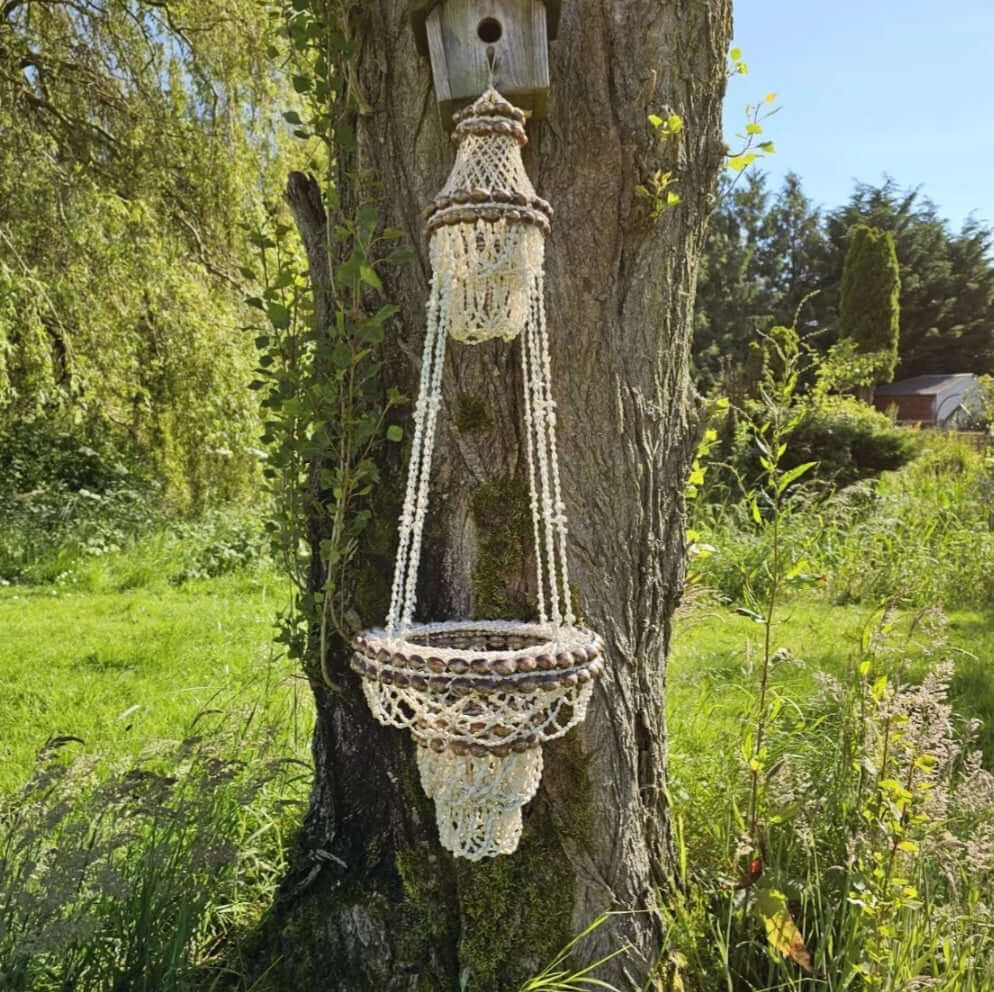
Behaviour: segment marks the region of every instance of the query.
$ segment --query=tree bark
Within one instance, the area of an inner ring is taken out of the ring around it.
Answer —
[[[605,637],[609,662],[584,726],[547,748],[540,794],[525,810],[525,833],[518,853],[474,865],[454,859],[438,847],[432,807],[421,791],[408,735],[375,725],[341,644],[331,651],[329,688],[309,665],[317,707],[314,791],[291,871],[269,924],[271,974],[277,986],[353,992],[454,992],[466,976],[471,992],[508,992],[542,967],[563,944],[605,910],[620,911],[575,950],[579,964],[629,946],[597,973],[622,989],[642,989],[653,970],[663,934],[657,901],[666,893],[672,862],[666,794],[665,660],[684,571],[684,484],[695,443],[695,402],[688,371],[697,262],[723,151],[720,126],[732,0],[576,0],[563,6],[558,42],[552,44],[549,118],[530,124],[526,163],[537,189],[557,210],[546,251],[546,282],[562,476],[570,528],[570,567],[585,622]],[[432,484],[433,505],[419,597],[425,619],[524,614],[531,585],[531,529],[524,478],[519,345],[449,347]],[[357,119],[358,148],[349,169],[379,194],[387,223],[409,231],[417,260],[392,274],[384,295],[400,305],[386,366],[391,377],[413,393],[430,274],[419,211],[443,183],[453,155],[436,111],[428,64],[416,54],[403,0],[368,0],[354,13],[364,111]],[[287,190],[315,274],[322,271],[326,220],[314,181],[297,175]],[[653,220],[648,202],[635,192],[658,169],[671,170],[682,201]],[[680,113],[686,125],[679,137],[658,142],[647,120],[648,114]],[[382,587],[390,582],[391,546],[363,562]],[[382,624],[382,597],[373,613],[360,595],[356,604],[365,625]],[[382,523],[392,533],[398,504],[388,505]],[[330,315],[328,299],[319,303],[318,321]]]

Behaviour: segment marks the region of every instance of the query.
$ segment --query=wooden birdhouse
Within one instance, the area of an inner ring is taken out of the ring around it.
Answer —
[[[430,57],[435,88],[444,126],[451,128],[452,113],[479,97],[491,84],[491,70],[495,88],[510,101],[536,118],[545,117],[549,84],[548,42],[557,36],[561,0],[412,0],[411,17],[419,50]]]

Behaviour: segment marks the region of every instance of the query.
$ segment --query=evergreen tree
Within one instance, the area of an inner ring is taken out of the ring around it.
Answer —
[[[829,213],[825,228],[827,243],[823,290],[814,304],[826,325],[838,325],[838,295],[850,226],[862,223],[893,233],[900,269],[900,359],[896,374],[899,378],[925,373],[994,371],[994,262],[991,255],[991,228],[969,220],[959,235],[954,235],[934,204],[917,189],[902,190],[889,178],[881,186],[857,185],[848,204]]]
[[[769,326],[773,318],[774,297],[769,288],[769,276],[761,272],[759,256],[763,229],[769,213],[769,194],[764,173],[754,172],[747,175],[745,185],[732,191],[719,189],[719,204],[711,217],[701,264],[695,306],[695,330],[693,358],[698,381],[705,386],[713,384],[726,368],[739,364],[748,356],[750,342],[756,340],[758,331]]]
[[[791,172],[786,175],[780,191],[764,218],[760,230],[761,239],[756,249],[758,274],[766,291],[771,298],[774,325],[792,326],[798,309],[807,296],[818,290],[823,269],[826,245],[819,211],[803,192],[800,177]],[[818,323],[806,305],[804,314],[799,315],[799,326],[807,331],[814,330]]]
[[[744,187],[720,199],[708,235],[696,302],[694,358],[699,385],[709,389],[719,376],[730,389],[730,373],[746,367],[750,339],[775,324],[792,325],[797,307],[812,292],[797,325],[810,345],[827,352],[840,337],[840,295],[850,230],[858,224],[892,233],[898,261],[900,281],[900,322],[898,378],[929,372],[994,372],[994,234],[988,226],[970,218],[959,234],[953,234],[933,203],[916,189],[902,190],[890,178],[878,186],[858,183],[848,203],[821,216],[802,193],[800,179],[790,174],[772,203],[762,174],[754,174]]]
[[[849,233],[849,245],[845,260],[839,299],[839,334],[841,339],[852,339],[859,353],[879,355],[877,365],[878,381],[892,381],[898,359],[900,275],[892,233],[860,224],[852,227]]]

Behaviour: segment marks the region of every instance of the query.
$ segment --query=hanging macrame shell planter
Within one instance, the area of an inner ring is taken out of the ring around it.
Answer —
[[[360,675],[372,714],[381,724],[408,730],[418,745],[418,766],[425,792],[434,800],[441,844],[458,856],[475,860],[515,851],[522,832],[522,807],[535,795],[542,773],[542,744],[566,733],[584,719],[595,679],[603,672],[603,644],[596,634],[577,625],[572,610],[566,560],[567,527],[560,485],[544,300],[544,244],[552,208],[536,195],[520,159],[525,139],[524,114],[491,89],[456,117],[457,158],[446,184],[426,213],[433,272],[414,433],[389,614],[385,628],[362,632],[355,640],[352,667]],[[416,588],[447,337],[468,343],[521,337],[528,474],[536,566],[538,622],[472,620],[414,624]]]

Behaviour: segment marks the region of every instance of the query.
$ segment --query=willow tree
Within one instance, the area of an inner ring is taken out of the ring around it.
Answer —
[[[303,462],[301,501],[311,552],[303,608],[311,611],[303,658],[317,701],[314,789],[290,873],[270,922],[266,962],[279,986],[337,990],[457,990],[511,990],[603,910],[619,910],[576,953],[583,960],[629,946],[600,973],[623,988],[640,988],[653,968],[663,938],[658,900],[665,897],[672,864],[666,791],[665,675],[672,615],[680,596],[684,553],[683,487],[695,445],[695,404],[688,373],[697,264],[724,150],[720,129],[731,0],[579,0],[564,4],[558,39],[550,48],[552,86],[547,120],[530,124],[526,163],[537,189],[556,207],[545,272],[563,480],[571,528],[570,565],[584,620],[606,638],[609,662],[584,727],[545,749],[545,772],[517,853],[474,864],[453,859],[438,846],[433,810],[419,787],[412,745],[404,734],[375,725],[348,661],[347,626],[382,624],[389,584],[403,445],[354,446],[367,414],[342,405],[346,394],[362,405],[377,391],[414,391],[429,277],[420,209],[444,183],[452,150],[437,113],[428,63],[417,53],[404,0],[294,2],[287,10],[287,33],[307,67],[295,83],[312,101],[301,131],[322,133],[332,153],[328,178],[293,174],[286,192],[308,255],[314,310],[306,386],[294,399],[290,420],[307,407],[311,423],[294,434]],[[518,349],[497,343],[449,349],[432,485],[434,504],[418,601],[425,617],[512,616],[527,620],[532,585]],[[375,233],[407,232],[413,262],[385,267]],[[683,127],[652,128],[649,115],[682,117]],[[405,413],[394,408],[387,419],[402,427]],[[341,513],[344,488],[357,497]]]
[[[243,224],[257,212],[258,191],[268,177],[293,166],[283,141],[273,141],[273,104],[282,102],[291,82],[262,73],[270,30],[265,11],[253,0],[0,0],[0,436],[51,438],[67,430],[101,450],[135,453],[152,464],[172,503],[200,506],[244,492],[255,478],[258,411],[244,384],[255,356],[250,338],[239,330],[246,316],[237,266],[248,249]]]

